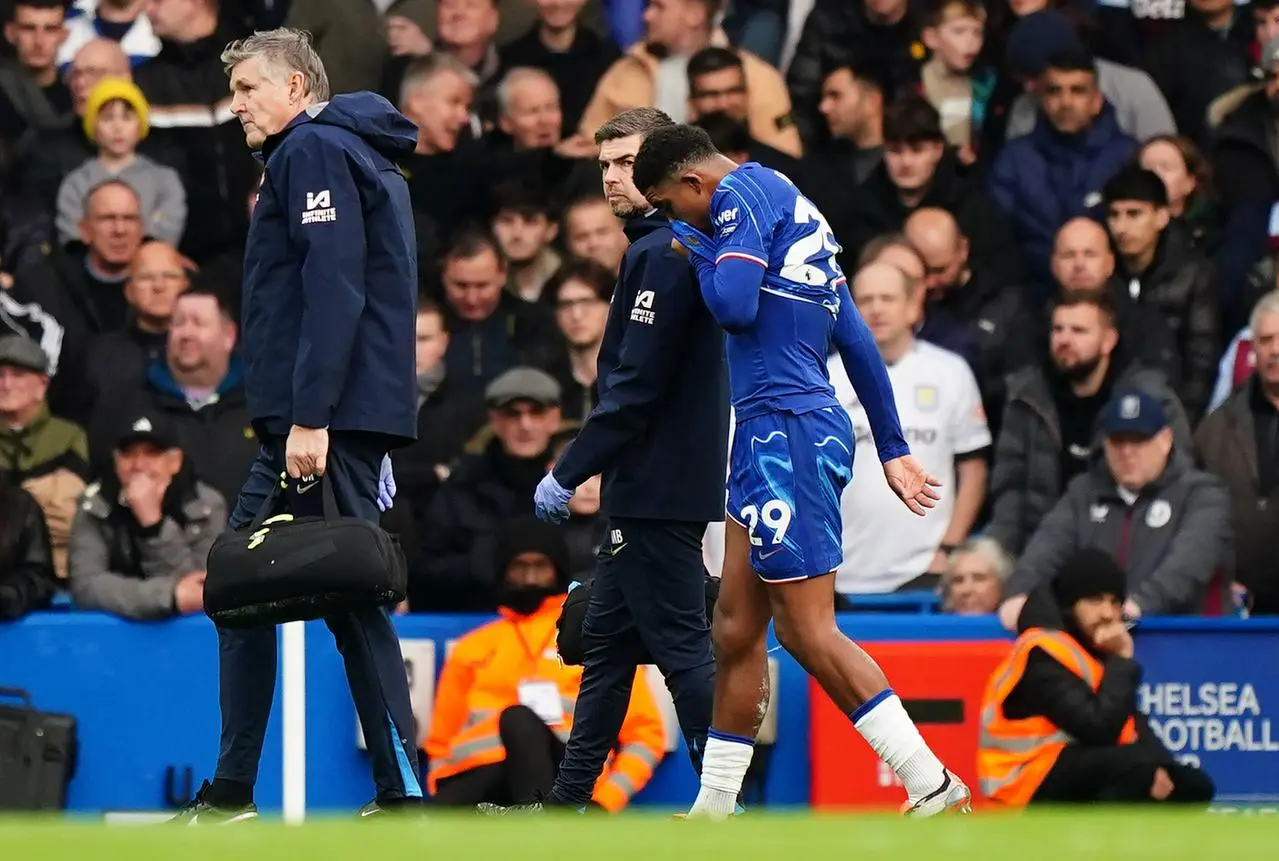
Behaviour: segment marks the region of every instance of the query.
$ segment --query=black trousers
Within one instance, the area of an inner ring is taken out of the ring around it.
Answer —
[[[432,799],[433,803],[445,806],[470,807],[482,802],[504,805],[526,804],[546,796],[550,791],[566,747],[535,712],[522,704],[506,708],[499,717],[499,734],[507,756],[503,762],[478,767],[441,780]]]
[[[1200,769],[1179,764],[1166,755],[1143,744],[1138,743],[1129,745],[1090,747],[1073,744],[1066,747],[1032,798],[1031,804],[1092,803],[1097,802],[1138,803],[1157,803],[1150,793],[1157,769],[1164,768],[1173,785],[1173,791],[1164,803],[1177,803],[1206,805],[1215,795],[1215,785],[1209,776]]]
[[[405,669],[397,635],[385,608],[367,608],[324,619],[343,658],[348,681],[371,758],[378,799],[421,797],[414,724]],[[272,705],[277,671],[277,636],[275,626],[252,629],[218,629],[220,657],[221,750],[215,777],[253,786],[256,781],[266,728]],[[325,480],[331,482],[340,513],[377,522],[380,515],[376,503],[380,464],[387,447],[377,435],[331,432]],[[231,530],[250,524],[285,469],[283,437],[266,442],[252,466],[229,521]],[[310,516],[322,513],[321,492],[297,493],[298,481],[288,479],[285,505],[296,516]]]
[[[706,614],[706,573],[702,557],[702,540],[707,524],[610,517],[583,628],[584,660],[582,682],[574,714],[574,724],[551,796],[554,803],[582,806],[588,804],[609,752],[615,746],[629,703],[636,666],[654,662],[666,679],[695,770],[699,772],[713,708],[714,669],[709,624]]]

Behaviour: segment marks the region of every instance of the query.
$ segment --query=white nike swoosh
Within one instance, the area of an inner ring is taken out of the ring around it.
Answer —
[[[780,552],[785,548],[783,547],[778,547],[766,553],[760,553],[759,557],[762,561],[770,558]]]
[[[316,487],[319,485],[318,480],[306,483],[300,483],[297,489],[297,494],[303,494]]]
[[[375,809],[361,811],[360,814],[361,817],[365,817],[376,814],[382,812],[380,809],[375,808]]]
[[[623,543],[616,546],[611,549],[611,555],[615,556],[623,550],[629,543]]]

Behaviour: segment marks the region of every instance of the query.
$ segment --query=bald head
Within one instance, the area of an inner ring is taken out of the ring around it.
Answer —
[[[1069,221],[1061,227],[1055,237],[1051,263],[1053,276],[1060,286],[1069,290],[1095,290],[1103,286],[1114,272],[1114,259],[1108,234],[1097,221],[1079,216]]]
[[[151,241],[143,244],[134,255],[130,265],[129,279],[125,287],[125,297],[134,311],[140,328],[146,331],[163,332],[172,316],[177,297],[188,287],[188,275],[183,266],[181,257],[173,246],[159,241]]]
[[[912,282],[901,269],[889,263],[879,261],[868,264],[857,273],[852,284],[853,298],[886,361],[895,361],[909,346],[912,339],[912,327],[918,315],[912,297]]]
[[[67,72],[67,80],[73,96],[73,106],[77,116],[83,116],[85,103],[89,93],[98,82],[105,78],[119,78],[131,80],[131,67],[127,56],[118,42],[104,38],[95,38],[84,44],[74,55]]]
[[[926,265],[925,287],[929,291],[943,291],[964,283],[967,279],[969,244],[953,216],[944,209],[928,207],[919,209],[908,218],[904,226],[904,233]]]

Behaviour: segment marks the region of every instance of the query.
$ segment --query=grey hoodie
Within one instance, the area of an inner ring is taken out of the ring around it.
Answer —
[[[182,237],[187,217],[186,192],[176,171],[137,154],[134,161],[118,174],[110,173],[97,158],[88,159],[65,177],[59,188],[56,204],[57,226],[60,242],[64,244],[79,239],[79,223],[83,217],[87,193],[97,185],[109,179],[120,179],[136,192],[140,200],[144,235],[176,246]]]
[[[1142,142],[1156,135],[1176,133],[1175,121],[1164,97],[1150,76],[1144,71],[1098,58],[1096,62],[1099,87],[1106,100],[1114,108],[1119,128],[1137,141]],[[1028,134],[1034,127],[1038,111],[1037,101],[1032,93],[1022,93],[1013,103],[1008,115],[1006,139],[1010,140]]]

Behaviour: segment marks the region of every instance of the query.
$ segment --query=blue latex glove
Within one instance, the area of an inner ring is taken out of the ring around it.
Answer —
[[[378,494],[377,503],[380,511],[385,512],[392,507],[396,491],[396,485],[392,470],[392,464],[389,455],[384,455],[379,474]]]
[[[567,519],[569,514],[567,504],[574,494],[573,490],[563,488],[554,477],[552,473],[548,473],[537,486],[534,496],[535,514],[542,521],[555,524],[560,523]]]
[[[697,257],[713,264],[717,255],[717,250],[714,242],[699,230],[684,222],[672,219],[670,226],[675,236],[689,251],[690,257]]]

